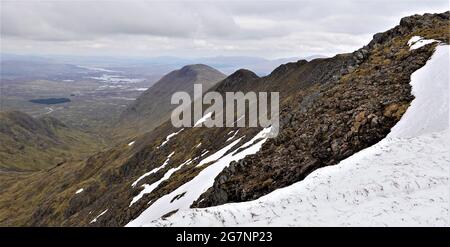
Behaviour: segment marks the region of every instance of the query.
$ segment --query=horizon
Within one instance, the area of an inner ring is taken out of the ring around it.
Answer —
[[[201,59],[222,58],[248,58],[265,60],[269,61],[273,61],[285,59],[301,59],[311,57],[318,56],[329,57],[321,54],[314,54],[308,55],[304,57],[295,56],[287,57],[282,57],[268,58],[260,56],[251,56],[227,55],[223,55],[201,56],[197,57],[193,56],[192,57],[171,55],[152,56],[136,55],[106,55],[84,54],[59,54],[37,53],[26,53],[4,52],[0,52],[0,60],[4,56],[12,56],[35,57],[43,58],[62,57],[66,57],[89,58],[97,58],[120,59],[143,59],[141,60],[150,59],[174,59],[197,60]]]

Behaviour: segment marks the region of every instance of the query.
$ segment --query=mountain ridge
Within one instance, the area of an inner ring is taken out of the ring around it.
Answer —
[[[183,91],[188,93],[193,97],[193,92],[194,84],[201,84],[204,90],[206,91],[220,81],[225,78],[225,75],[219,71],[209,66],[203,64],[185,65],[180,69],[172,71],[164,76],[151,87],[142,93],[134,102],[124,110],[119,119],[118,128],[127,128],[131,125],[133,135],[150,131],[162,123],[170,118],[170,113],[177,106],[170,103],[171,96],[176,92]]]

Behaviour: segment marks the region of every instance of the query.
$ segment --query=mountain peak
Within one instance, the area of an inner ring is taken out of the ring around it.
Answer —
[[[230,75],[230,77],[237,78],[251,79],[255,79],[259,78],[254,72],[246,69],[240,69]]]
[[[170,101],[172,95],[176,92],[183,91],[193,95],[194,84],[202,84],[204,90],[206,91],[212,87],[218,82],[224,79],[225,75],[219,71],[207,65],[201,64],[194,64],[190,65],[187,65],[177,70],[172,71],[164,76],[156,83],[137,98],[122,114],[119,121],[124,126],[129,125],[130,121],[138,125],[142,126],[143,132],[151,130],[168,119],[170,118],[170,112],[176,107]],[[137,129],[133,127],[133,133]]]
[[[231,91],[239,89],[243,89],[244,87],[243,85],[247,83],[255,80],[259,78],[255,73],[249,70],[245,69],[239,69],[219,83],[216,88],[215,90],[223,92],[227,91]]]
[[[221,72],[214,68],[204,64],[189,64],[191,65],[186,65],[179,70],[178,71],[182,73],[195,73],[206,72],[210,71],[216,73],[221,73]]]

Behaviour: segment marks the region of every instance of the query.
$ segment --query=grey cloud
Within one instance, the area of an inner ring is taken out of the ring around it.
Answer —
[[[415,13],[448,11],[448,2],[444,0],[421,1],[415,0],[392,0],[370,1],[364,0],[320,1],[258,1],[252,0],[226,1],[137,1],[107,1],[63,0],[61,1],[2,1],[1,18],[2,51],[39,51],[65,53],[124,53],[144,55],[177,55],[181,54],[190,56],[205,55],[257,55],[270,57],[285,56],[295,56],[314,53],[332,54],[347,49],[355,49],[367,42],[373,33],[385,30],[398,23],[400,17]]]

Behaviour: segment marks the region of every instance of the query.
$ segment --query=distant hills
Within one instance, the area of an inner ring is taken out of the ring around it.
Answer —
[[[114,69],[124,71],[144,73],[145,69],[150,74],[164,74],[181,67],[190,64],[206,64],[217,69],[226,74],[230,74],[241,68],[247,69],[253,71],[260,76],[269,74],[275,68],[284,63],[293,62],[303,59],[309,61],[318,58],[324,58],[327,56],[319,55],[312,55],[305,57],[294,57],[274,59],[268,59],[259,57],[245,56],[218,56],[191,58],[185,58],[173,56],[145,57],[121,57],[89,56],[56,55],[40,56],[5,54],[1,54],[1,60],[2,66],[17,66],[4,71],[27,72],[31,69],[30,66],[40,64],[47,66],[58,64],[66,66],[71,65],[78,65],[91,66]],[[83,72],[82,68],[70,68],[76,70],[76,72]]]

